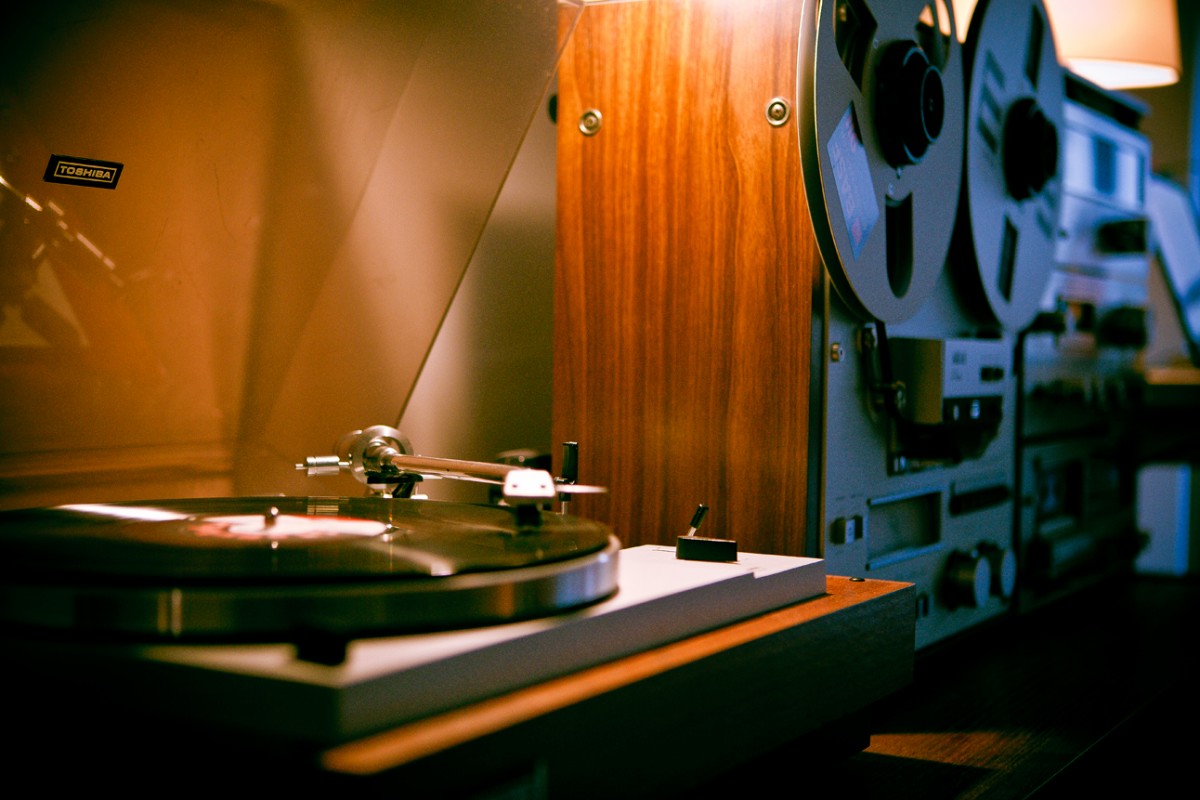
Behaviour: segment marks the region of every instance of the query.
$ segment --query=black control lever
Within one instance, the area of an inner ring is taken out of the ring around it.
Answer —
[[[708,506],[700,503],[692,517],[688,533],[677,538],[676,554],[678,559],[717,562],[736,562],[738,558],[736,540],[701,537],[695,535],[708,510]]]

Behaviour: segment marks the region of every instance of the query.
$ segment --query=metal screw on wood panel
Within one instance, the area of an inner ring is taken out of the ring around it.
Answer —
[[[585,135],[590,136],[594,135],[599,131],[602,121],[602,115],[597,109],[588,109],[581,115],[579,123],[579,130]]]
[[[773,126],[781,126],[787,122],[790,117],[790,105],[784,98],[774,98],[766,105],[766,113],[767,121]]]

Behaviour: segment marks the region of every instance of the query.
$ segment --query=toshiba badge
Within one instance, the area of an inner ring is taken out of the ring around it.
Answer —
[[[121,163],[60,155],[51,155],[44,177],[45,182],[115,189],[123,168]]]

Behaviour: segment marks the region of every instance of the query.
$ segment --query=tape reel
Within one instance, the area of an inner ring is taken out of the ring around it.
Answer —
[[[941,274],[952,239],[963,170],[964,76],[961,53],[948,0],[824,0],[801,35],[798,98],[801,110],[800,139],[805,185],[820,251],[836,291],[855,313],[887,322],[899,322],[913,315],[930,293]]]
[[[1054,265],[1061,191],[1059,130],[1065,130],[1065,72],[1058,60],[1049,20],[1042,0],[981,0],[973,12],[964,47],[968,86],[965,170],[968,179],[963,189],[956,239],[951,255],[956,277],[961,277],[969,294],[982,301],[977,304],[1005,330],[1016,331],[1032,322]]]

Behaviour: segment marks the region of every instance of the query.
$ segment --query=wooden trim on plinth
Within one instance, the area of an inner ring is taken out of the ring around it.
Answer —
[[[455,784],[488,786],[506,779],[547,786],[551,795],[648,794],[698,783],[858,712],[911,682],[914,656],[915,603],[911,584],[829,576],[825,595],[726,627],[329,749],[320,755],[320,765],[331,774],[369,779],[397,779],[397,787],[434,786],[450,791]]]

